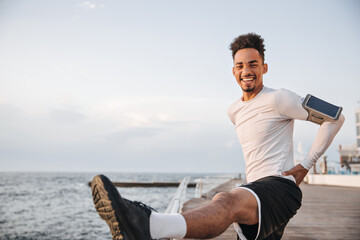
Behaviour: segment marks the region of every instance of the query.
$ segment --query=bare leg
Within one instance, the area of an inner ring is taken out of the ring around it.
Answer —
[[[187,231],[185,238],[197,238],[202,239],[211,238],[219,235],[223,232],[234,222],[238,222],[251,225],[258,223],[257,202],[254,196],[249,191],[239,188],[230,191],[217,194],[210,203],[204,206],[182,213],[186,221]]]

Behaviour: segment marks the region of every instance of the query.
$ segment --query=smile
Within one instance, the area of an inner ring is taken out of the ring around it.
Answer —
[[[241,78],[241,81],[246,82],[250,82],[255,80],[257,78],[254,76],[250,77],[247,77]]]

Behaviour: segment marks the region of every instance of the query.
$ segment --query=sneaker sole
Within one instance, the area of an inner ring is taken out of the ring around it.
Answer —
[[[94,176],[91,186],[92,193],[94,205],[96,210],[102,219],[106,221],[106,222],[110,228],[113,238],[113,240],[136,240],[125,219],[121,214],[120,207],[117,201],[122,201],[122,199],[115,187],[108,178],[102,175]]]

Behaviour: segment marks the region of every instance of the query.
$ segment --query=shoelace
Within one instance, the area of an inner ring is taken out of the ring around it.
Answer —
[[[141,202],[135,201],[131,201],[127,199],[124,199],[125,201],[142,209],[149,215],[150,215],[151,211],[153,211],[158,212],[155,209]]]

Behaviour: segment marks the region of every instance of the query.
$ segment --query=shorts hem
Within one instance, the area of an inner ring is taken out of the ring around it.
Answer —
[[[255,240],[257,239],[260,233],[261,225],[261,202],[257,194],[251,189],[244,187],[240,187],[236,187],[238,188],[246,190],[250,192],[255,198],[257,202],[258,208],[258,216],[259,220],[257,234]],[[247,240],[243,233],[241,228],[239,224],[240,223],[234,223],[234,227],[239,236],[241,240]]]

